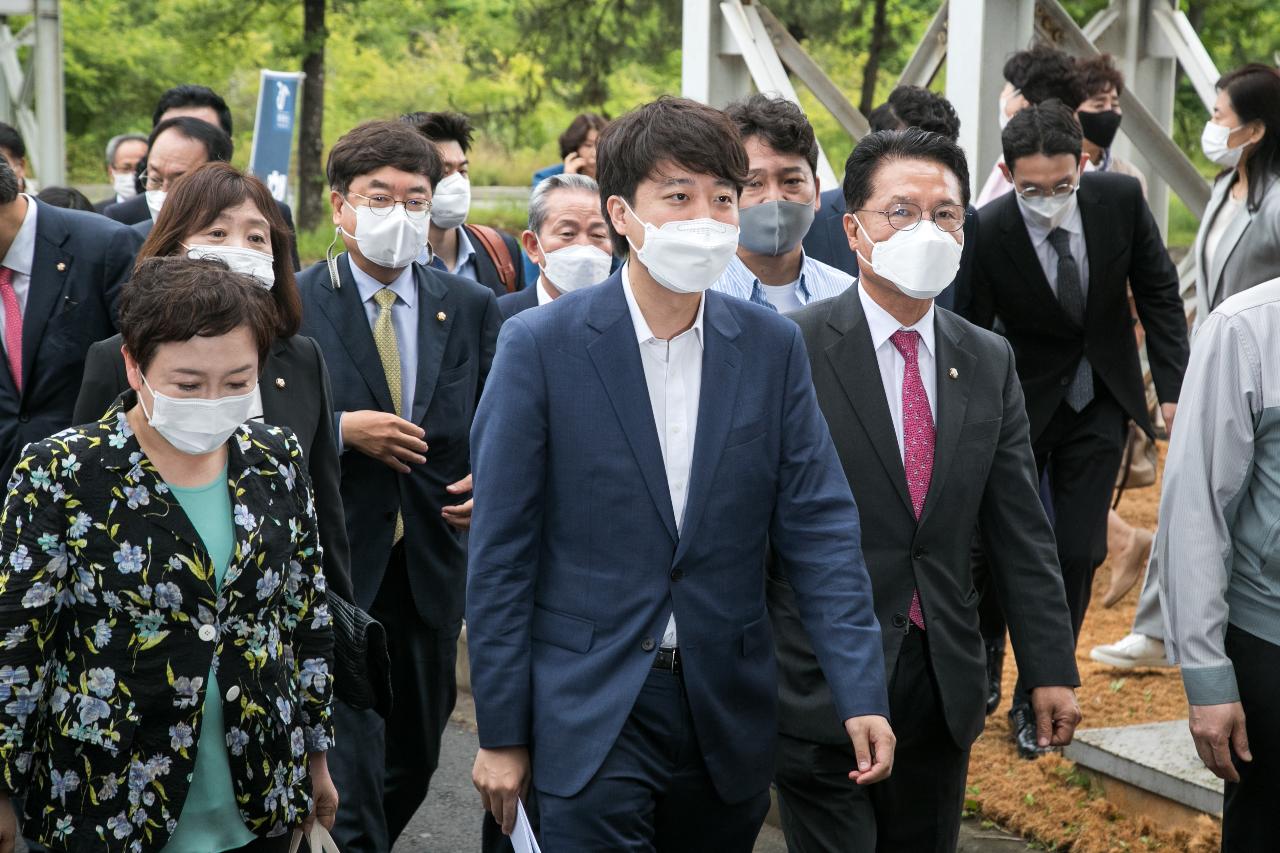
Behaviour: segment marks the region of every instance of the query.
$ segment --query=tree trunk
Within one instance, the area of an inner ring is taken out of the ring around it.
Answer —
[[[306,76],[302,88],[298,167],[299,183],[299,198],[297,221],[300,230],[312,229],[328,219],[327,190],[322,161],[325,71],[325,45],[327,34],[325,23],[326,0],[303,0],[304,14],[303,54],[302,69]]]
[[[887,0],[875,0],[873,23],[861,91],[860,110],[864,116],[869,115],[873,107],[880,60],[885,47],[886,37],[886,10]]]

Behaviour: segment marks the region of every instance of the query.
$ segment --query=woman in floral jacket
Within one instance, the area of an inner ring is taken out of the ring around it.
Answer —
[[[24,833],[59,851],[271,851],[287,848],[291,830],[317,818],[331,826],[337,800],[324,757],[332,739],[330,718],[332,638],[311,489],[299,444],[289,430],[245,422],[260,365],[276,335],[274,309],[266,291],[218,261],[162,258],[140,264],[122,298],[120,316],[131,388],[100,420],[27,446],[12,476],[0,520],[0,791],[0,853],[12,849],[16,823],[8,795],[25,797]]]

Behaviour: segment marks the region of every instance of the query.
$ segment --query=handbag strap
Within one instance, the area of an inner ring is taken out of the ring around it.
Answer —
[[[466,227],[479,238],[485,250],[497,269],[500,281],[508,294],[515,291],[515,268],[512,256],[505,241],[497,230],[487,226],[473,224]]]

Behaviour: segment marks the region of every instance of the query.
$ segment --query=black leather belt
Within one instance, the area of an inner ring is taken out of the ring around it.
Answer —
[[[678,673],[682,672],[681,658],[679,652],[679,647],[674,648],[659,648],[656,653],[652,664],[652,668]]]

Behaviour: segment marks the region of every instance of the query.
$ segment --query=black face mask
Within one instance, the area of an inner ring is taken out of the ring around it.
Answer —
[[[1113,142],[1121,122],[1122,117],[1119,112],[1113,110],[1100,112],[1091,112],[1081,111],[1077,114],[1081,125],[1084,137],[1102,149],[1109,149]]]

